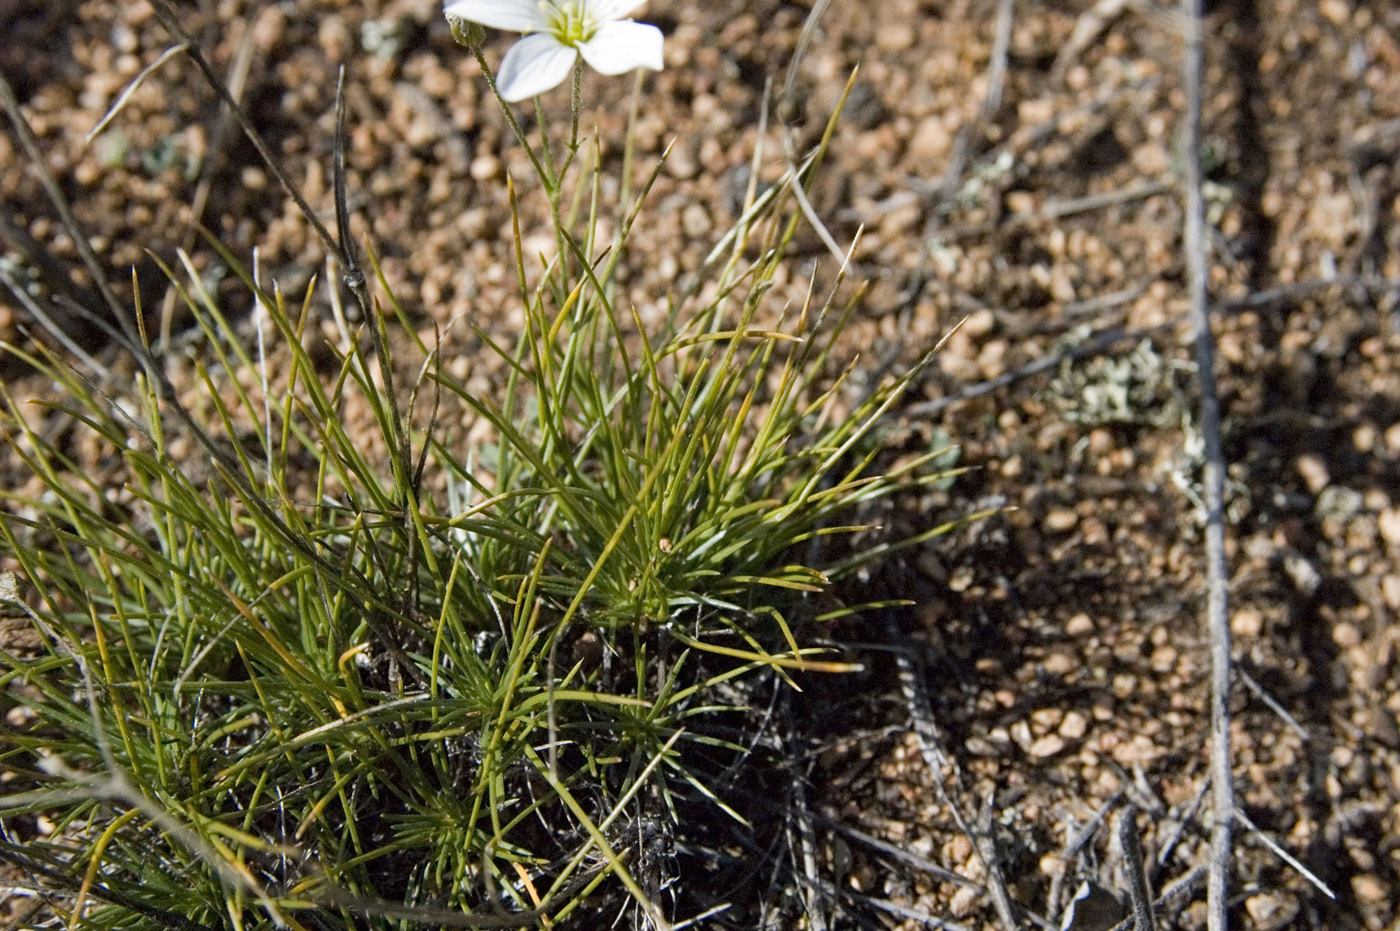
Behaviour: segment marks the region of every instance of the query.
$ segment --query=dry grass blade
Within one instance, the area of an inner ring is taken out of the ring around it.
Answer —
[[[102,132],[110,122],[124,107],[133,94],[140,88],[145,81],[173,57],[188,50],[187,43],[179,43],[167,49],[150,65],[145,68],[126,86],[113,104],[102,118],[84,138],[84,144],[90,144],[95,137]]]
[[[1337,901],[1336,893],[1320,878],[1297,859],[1285,850],[1257,826],[1242,809],[1236,807],[1235,818],[1250,831],[1252,835],[1267,847],[1277,856],[1295,870],[1305,879],[1330,899]]]

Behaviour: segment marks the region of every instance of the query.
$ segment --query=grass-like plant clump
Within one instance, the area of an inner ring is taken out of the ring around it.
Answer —
[[[827,352],[857,301],[839,286],[797,308],[773,308],[767,295],[800,220],[794,192],[815,173],[829,141],[749,204],[658,329],[645,326],[614,285],[629,234],[645,207],[604,203],[597,146],[578,146],[576,118],[566,144],[530,148],[554,222],[557,253],[539,268],[514,231],[524,324],[510,343],[477,333],[509,372],[489,396],[475,393],[419,334],[384,282],[362,333],[343,322],[330,376],[307,349],[317,292],[291,304],[225,253],[262,321],[256,352],[190,267],[170,276],[205,336],[205,417],[190,413],[159,369],[119,392],[55,353],[3,348],[52,380],[69,399],[46,412],[73,425],[62,435],[40,430],[26,399],[4,392],[3,438],[43,485],[40,494],[5,489],[0,556],[20,566],[0,595],[43,634],[40,649],[0,656],[0,675],[16,726],[0,754],[9,777],[6,814],[47,819],[47,831],[3,837],[4,858],[51,882],[50,907],[72,928],[332,928],[548,925],[629,902],[658,927],[673,918],[662,905],[679,806],[705,801],[716,818],[736,817],[712,776],[745,749],[734,741],[755,673],[791,689],[804,674],[848,669],[811,643],[812,624],[845,612],[812,598],[880,552],[818,542],[859,530],[861,504],[940,477],[931,454],[882,470],[872,430],[918,371],[852,401]],[[125,477],[119,489],[84,473],[72,450],[80,433]],[[613,213],[617,236],[603,242],[599,218]],[[346,412],[370,410],[369,430]]]

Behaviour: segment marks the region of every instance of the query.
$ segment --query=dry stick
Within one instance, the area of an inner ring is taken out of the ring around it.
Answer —
[[[1083,848],[1093,837],[1099,827],[1113,811],[1117,808],[1126,792],[1126,788],[1120,788],[1095,812],[1091,818],[1066,844],[1057,857],[1064,862],[1078,855]]]
[[[1203,54],[1201,15],[1202,0],[1180,0],[1184,39],[1183,81],[1188,102],[1184,128],[1183,160],[1185,164],[1185,246],[1192,322],[1195,328],[1197,372],[1200,388],[1200,425],[1204,443],[1203,499],[1206,506],[1207,622],[1211,659],[1211,745],[1210,764],[1213,789],[1207,920],[1208,931],[1225,931],[1228,927],[1228,887],[1234,805],[1230,737],[1231,635],[1229,624],[1223,495],[1225,468],[1220,433],[1220,407],[1214,369],[1214,348],[1207,289],[1208,271],[1204,230],[1205,216],[1202,167],[1200,163]]]
[[[980,894],[987,894],[987,890],[980,883],[947,869],[922,856],[912,853],[884,840],[832,819],[815,814],[814,820],[826,827],[942,881],[975,890]]]
[[[809,926],[815,931],[827,931],[828,922],[819,880],[816,859],[817,848],[812,816],[807,798],[805,774],[794,772],[792,799],[800,852],[801,874],[807,882],[802,883]]]
[[[1166,865],[1202,805],[1209,790],[1209,778],[1207,777],[1193,799],[1175,820],[1171,828],[1159,841],[1159,847],[1153,867],[1154,874]],[[1174,810],[1180,810],[1182,806],[1174,806]]]
[[[1154,910],[1163,911],[1168,904],[1176,899],[1185,897],[1200,880],[1206,871],[1205,867],[1197,866],[1165,888],[1162,893],[1153,903]],[[1112,927],[1109,931],[1134,931],[1136,924],[1136,916],[1130,916]]]
[[[1096,334],[1077,346],[1045,355],[1025,365],[996,377],[970,385],[952,394],[913,405],[903,411],[904,416],[911,417],[931,416],[958,402],[972,399],[1010,385],[1026,377],[1056,368],[1065,360],[1076,360],[1096,355],[1124,340],[1145,338],[1173,326],[1179,321],[1172,319],[1156,326],[1134,329],[1115,327]]]
[[[1047,202],[1039,211],[1029,217],[1033,219],[1059,219],[1082,213],[1099,210],[1132,202],[1171,192],[1175,186],[1173,182],[1149,181],[1135,184],[1103,193],[1065,200]]]
[[[1156,931],[1142,850],[1136,824],[1136,807],[1129,802],[1120,813],[1118,820],[1118,837],[1126,863],[1129,892],[1134,912],[1136,931]]]
[[[918,922],[927,928],[945,931],[973,931],[970,927],[957,922],[941,918],[921,909],[896,903],[890,900],[878,898],[857,893],[850,889],[823,886],[834,894],[838,893],[856,902],[885,912],[898,918]]]
[[[994,847],[982,832],[973,828],[944,781],[944,767],[948,768],[954,787],[961,791],[961,773],[957,765],[942,752],[938,730],[920,671],[910,650],[898,648],[895,652],[899,685],[911,715],[911,720],[921,755],[931,775],[936,792],[958,828],[970,842],[987,875],[988,891],[1000,921],[1007,931],[1014,931],[1019,927]],[[890,616],[887,620],[891,642],[897,644],[900,630]]]
[[[1046,900],[1046,910],[1048,914],[1055,915],[1059,914],[1064,882],[1069,872],[1069,864],[1093,838],[1104,821],[1120,804],[1126,791],[1126,787],[1121,787],[1093,813],[1089,821],[1074,833],[1059,852],[1058,857],[1063,866],[1054,876]]]
[[[999,0],[995,36],[988,71],[988,91],[982,107],[983,115],[990,116],[1000,109],[1007,67],[1009,48],[1013,28],[1015,0]]]
[[[978,397],[1056,367],[1068,360],[1076,361],[1098,355],[1120,342],[1150,337],[1174,327],[1189,315],[1171,317],[1157,325],[1133,329],[1114,327],[1096,333],[1078,345],[1045,355],[999,376],[969,385],[949,395],[912,405],[901,412],[907,417],[929,416],[939,413],[953,404]],[[1304,297],[1334,287],[1357,287],[1379,291],[1400,290],[1400,281],[1374,276],[1353,276],[1333,279],[1316,279],[1270,289],[1225,302],[1220,309],[1231,313],[1259,309],[1279,301]],[[1121,291],[1114,299],[1124,295]]]

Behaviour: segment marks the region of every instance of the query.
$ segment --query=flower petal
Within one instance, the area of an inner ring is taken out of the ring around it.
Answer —
[[[646,0],[587,0],[589,12],[596,16],[599,21],[608,21],[621,19],[643,4]]]
[[[656,26],[629,21],[608,22],[599,27],[593,37],[578,48],[584,59],[595,70],[606,75],[616,75],[638,68],[661,70],[663,66],[663,35]]]
[[[509,102],[517,102],[537,95],[556,86],[568,76],[577,58],[577,49],[560,44],[551,34],[540,33],[526,36],[512,46],[503,58],[497,77],[497,86],[503,99]]]
[[[539,3],[534,0],[445,0],[444,11],[447,16],[498,29],[519,32],[530,32],[543,28],[547,24]]]

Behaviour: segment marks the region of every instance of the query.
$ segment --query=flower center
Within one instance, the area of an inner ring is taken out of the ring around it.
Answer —
[[[565,46],[577,47],[591,39],[597,28],[596,18],[589,12],[587,0],[564,0],[560,2],[553,0],[542,0],[541,6],[548,24],[547,31]]]

